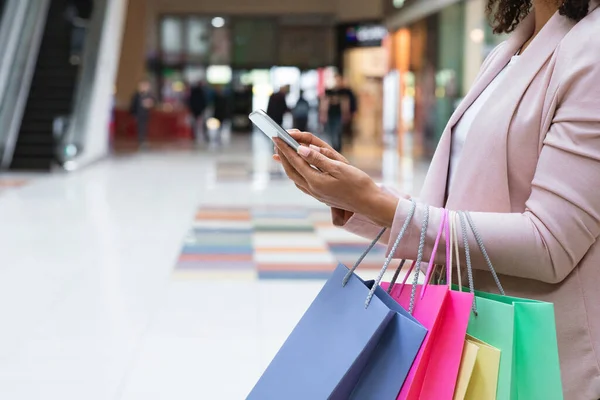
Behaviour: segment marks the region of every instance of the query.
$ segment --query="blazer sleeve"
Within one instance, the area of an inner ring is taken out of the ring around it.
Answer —
[[[357,235],[367,239],[372,240],[376,237],[383,228],[369,219],[368,217],[360,214],[353,214],[341,227],[346,230]],[[404,196],[392,188],[384,186],[381,186],[381,190],[390,193],[399,198],[410,199],[410,196]],[[382,236],[379,241],[381,243],[388,244],[391,230],[388,229]]]
[[[482,237],[495,268],[501,274],[532,279],[548,283],[558,283],[565,279],[585,256],[600,235],[600,196],[597,191],[600,186],[600,105],[596,94],[600,92],[600,64],[582,62],[577,58],[571,64],[567,79],[563,80],[558,90],[558,106],[552,118],[552,123],[543,143],[532,183],[532,190],[523,213],[472,213],[473,219]],[[412,221],[403,246],[397,250],[395,257],[415,259],[424,206],[420,204]],[[430,208],[430,221],[425,255],[430,255],[437,228],[441,220],[441,209]],[[410,208],[409,200],[400,199],[391,233],[391,237],[396,237]],[[479,251],[471,251],[475,267],[486,268]],[[470,247],[477,250],[476,241],[469,232]],[[437,254],[436,262],[444,263],[442,255]]]

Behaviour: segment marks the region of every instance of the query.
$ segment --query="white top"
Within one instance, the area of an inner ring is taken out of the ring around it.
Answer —
[[[515,63],[519,56],[513,56],[507,65],[494,79],[479,96],[466,111],[454,128],[452,132],[452,138],[448,186],[451,187],[459,160],[468,134],[475,119],[478,114],[495,90],[501,83],[508,69]]]

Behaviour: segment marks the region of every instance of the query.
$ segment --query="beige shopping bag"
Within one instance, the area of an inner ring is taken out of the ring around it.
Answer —
[[[478,348],[477,357],[465,397],[465,400],[495,400],[496,396],[500,361],[501,351],[498,349],[482,341],[467,335],[467,342],[476,345]]]
[[[479,350],[479,346],[469,340],[465,340],[460,367],[453,399],[456,400],[464,400],[473,374]]]

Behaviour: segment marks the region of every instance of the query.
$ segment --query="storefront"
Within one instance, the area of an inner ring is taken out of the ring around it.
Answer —
[[[247,115],[255,108],[265,108],[270,95],[284,85],[292,87],[287,103],[294,105],[302,88],[306,97],[316,105],[318,89],[318,69],[331,66],[334,60],[334,32],[332,18],[327,15],[264,17],[252,17],[180,15],[163,15],[159,22],[159,47],[156,57],[149,62],[151,73],[163,103],[174,109],[183,108],[187,85],[204,80],[208,91],[215,89],[223,90],[231,95],[233,103],[233,128],[245,132],[251,127]]]
[[[451,115],[470,87],[477,74],[483,60],[493,46],[494,39],[487,27],[485,12],[486,0],[433,0],[426,2],[389,0],[388,7],[396,12],[386,22],[392,33],[391,55],[393,68],[398,69],[402,75],[400,112],[402,121],[401,125],[403,130],[413,133],[415,154],[428,156],[432,154]]]
[[[337,64],[345,79],[346,83],[353,91],[357,99],[358,108],[354,122],[354,142],[361,145],[381,144],[382,132],[383,104],[383,79],[388,69],[388,53],[382,43],[388,32],[384,26],[378,23],[366,22],[357,24],[347,24],[338,26],[338,49]]]

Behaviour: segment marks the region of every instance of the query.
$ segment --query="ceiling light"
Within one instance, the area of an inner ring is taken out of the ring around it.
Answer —
[[[481,29],[473,29],[470,33],[470,37],[472,41],[478,44],[483,42],[485,37],[485,34],[483,30]]]
[[[216,28],[220,28],[224,26],[225,24],[225,19],[221,17],[214,17],[211,22],[213,27]]]

